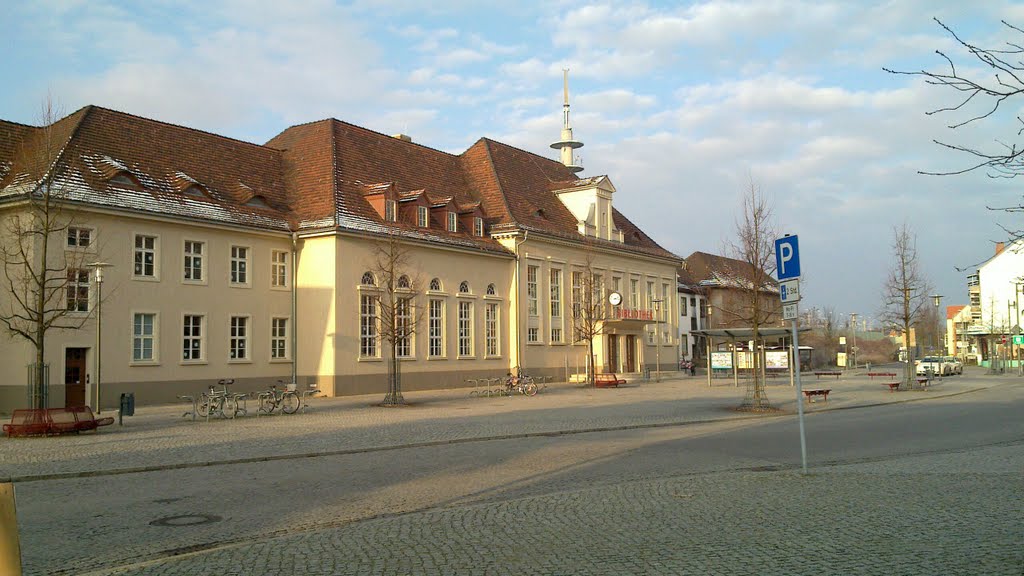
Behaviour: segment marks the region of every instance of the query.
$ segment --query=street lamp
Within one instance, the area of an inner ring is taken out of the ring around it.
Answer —
[[[857,321],[858,313],[850,313],[852,329],[852,339],[851,358],[853,367],[855,370],[857,366],[856,362],[856,358],[858,350],[856,341]]]
[[[656,332],[655,336],[656,358],[656,382],[660,382],[660,347],[661,349],[660,340],[661,336],[660,329],[660,311],[663,300],[659,299],[655,299],[651,301],[655,305],[656,319]]]
[[[943,297],[942,295],[935,294],[931,295],[935,308],[936,314],[936,318],[941,327],[941,321],[939,311],[940,302]],[[941,332],[941,328],[939,328],[936,333],[935,337],[936,345],[936,355],[942,356],[943,354],[940,353],[939,340],[939,333]]]
[[[113,265],[105,262],[94,262],[86,265],[95,270],[95,281],[97,290],[96,309],[97,313],[96,318],[96,328],[95,381],[95,410],[96,414],[100,414],[102,409],[101,402],[101,344],[102,340],[101,336],[102,326],[102,296],[103,268],[110,267]]]

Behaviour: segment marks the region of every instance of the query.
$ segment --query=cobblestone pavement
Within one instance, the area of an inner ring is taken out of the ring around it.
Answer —
[[[536,397],[469,398],[467,389],[406,393],[410,407],[380,408],[383,395],[314,399],[308,413],[254,417],[254,403],[249,403],[250,415],[232,420],[215,419],[194,421],[182,417],[185,404],[137,408],[135,417],[126,417],[124,428],[115,424],[90,434],[44,438],[0,439],[0,480],[24,481],[43,478],[149,470],[329,454],[522,435],[681,424],[748,417],[763,418],[729,410],[743,399],[743,383],[737,388],[728,380],[716,380],[710,388],[703,378],[678,377],[656,382],[642,382],[615,389],[590,389],[571,384],[553,384]],[[1019,381],[1009,377],[986,377],[977,369],[962,376],[947,377],[927,391],[890,392],[881,382],[858,374],[820,381],[805,375],[804,388],[831,388],[828,400],[805,404],[808,412],[932,398]],[[796,412],[795,390],[782,379],[770,380],[766,394],[782,416]]]
[[[432,510],[381,518],[253,543],[243,543],[110,573],[129,575],[264,574],[268,575],[457,574],[517,575],[730,574],[994,575],[1019,576],[1024,568],[1024,514],[1021,473],[1024,468],[1024,445],[1017,445],[821,468],[806,478],[792,471],[711,473],[574,490],[537,497]]]

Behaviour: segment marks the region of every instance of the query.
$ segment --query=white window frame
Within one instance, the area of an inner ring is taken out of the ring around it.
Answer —
[[[461,300],[457,304],[458,358],[474,358],[473,318],[473,301]],[[464,315],[464,311],[468,313]]]
[[[290,338],[291,323],[289,317],[281,316],[271,317],[270,330],[270,342],[269,357],[271,362],[278,362],[289,361],[291,352],[289,344]]]
[[[208,259],[207,242],[199,240],[184,239],[182,243],[182,283],[204,285],[207,283],[207,263]],[[189,272],[196,269],[194,263],[197,258],[199,262],[198,268],[200,277],[197,279],[188,277]],[[190,247],[199,246],[200,253],[190,252]]]
[[[132,266],[132,279],[136,280],[151,281],[159,281],[160,275],[160,236],[155,234],[135,233],[131,235],[132,241],[132,253],[133,257]],[[146,267],[145,254],[152,254],[152,260],[151,264],[152,270],[151,274],[146,274],[145,265]],[[139,247],[137,246],[139,238],[152,240],[152,247],[145,246]],[[140,256],[141,256],[142,273],[137,273]]]
[[[429,209],[425,206],[418,206],[417,215],[417,223],[419,227],[424,228],[429,228]]]
[[[457,214],[453,211],[447,211],[447,228],[449,232],[458,232],[458,221]]]
[[[235,244],[229,245],[229,264],[228,277],[229,285],[235,287],[251,287],[251,268],[250,263],[252,251],[250,246]],[[237,250],[244,250],[244,256],[238,256]]]
[[[538,276],[540,270],[540,266],[527,264],[527,276],[526,280],[528,312],[529,317],[539,317],[539,311]]]
[[[411,327],[413,320],[414,308],[414,303],[411,296],[399,294],[396,299],[395,314],[395,320],[397,325],[396,336],[396,356],[400,359],[411,359],[415,357],[414,351],[415,347],[414,332],[404,336],[399,336],[404,329]]]
[[[389,199],[385,199],[385,220],[389,222],[393,222],[397,221],[397,201]]]
[[[271,289],[286,290],[290,288],[289,267],[290,269],[290,253],[286,250],[279,250],[275,249],[271,251]],[[277,257],[281,257],[280,261]]]
[[[251,343],[252,325],[251,316],[243,314],[229,315],[228,330],[229,339],[228,344],[228,363],[247,363],[252,361],[252,348]],[[240,349],[244,356],[237,355]],[[241,324],[236,324],[236,320],[242,320]],[[238,331],[240,327],[244,330]]]
[[[65,309],[69,315],[88,314],[92,304],[91,291],[91,281],[92,277],[91,270],[87,268],[68,268],[65,293]]]
[[[492,358],[500,357],[501,353],[500,340],[500,314],[501,310],[498,302],[485,302],[485,357]]]
[[[206,364],[206,315],[197,313],[186,312],[182,314],[181,329],[180,333],[182,346],[180,360],[182,364]],[[194,358],[186,358],[186,353],[198,349],[198,357]],[[198,326],[189,323],[189,319],[198,319]],[[197,349],[189,345],[193,343],[198,343]],[[190,330],[197,330],[197,333],[190,333]]]
[[[68,226],[67,231],[65,245],[67,249],[74,250],[92,250],[95,243],[95,229],[91,227],[79,226]],[[81,244],[83,233],[87,240],[86,244]],[[74,239],[72,243],[72,235]]]
[[[358,314],[359,322],[359,342],[358,359],[363,360],[376,360],[381,358],[381,352],[379,322],[380,318],[376,291],[360,291],[358,300],[359,306]]]
[[[159,363],[159,316],[158,312],[149,310],[133,310],[131,313],[131,324],[132,348],[130,365],[154,365]],[[137,332],[136,321],[138,317],[151,317],[152,321],[149,334]],[[135,353],[142,348],[136,345],[140,342],[144,343],[147,339],[150,343],[150,357],[139,356]]]
[[[430,298],[428,301],[428,358],[446,358],[446,340],[445,336],[446,332],[445,319],[446,302],[444,298]]]
[[[484,232],[483,219],[480,217],[474,217],[474,232],[475,236],[480,237],[484,237]]]
[[[640,307],[639,278],[633,276],[630,280],[630,308],[637,311]]]

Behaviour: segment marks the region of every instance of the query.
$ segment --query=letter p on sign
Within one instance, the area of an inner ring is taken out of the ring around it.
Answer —
[[[783,280],[799,278],[801,274],[800,269],[798,247],[798,239],[796,235],[782,237],[775,240],[775,248],[777,275],[778,280]]]

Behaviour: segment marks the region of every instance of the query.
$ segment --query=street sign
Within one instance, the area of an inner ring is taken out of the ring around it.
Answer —
[[[1014,335],[1013,338],[1013,344],[1017,345],[1021,345],[1024,344],[1024,335]]]
[[[800,278],[800,269],[798,249],[798,240],[796,235],[792,235],[781,238],[775,240],[775,249],[777,277],[779,281]]]
[[[800,301],[799,282],[800,281],[797,279],[780,282],[780,298],[782,303],[794,303]]]
[[[798,316],[798,305],[795,301],[794,303],[783,304],[782,309],[783,320],[796,320]]]

